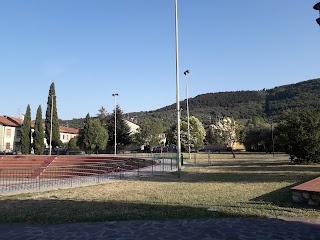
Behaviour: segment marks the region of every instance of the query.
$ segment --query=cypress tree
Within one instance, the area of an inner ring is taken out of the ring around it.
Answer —
[[[29,103],[26,110],[26,112],[21,129],[21,150],[22,154],[30,154],[31,152],[31,111]]]
[[[55,91],[55,86],[53,81],[50,86],[47,103],[46,117],[45,120],[45,137],[48,145],[50,145],[50,141],[51,123],[51,112],[53,113],[52,116],[52,139],[51,143],[52,147],[53,148],[59,145],[60,139],[59,126],[59,122],[57,112],[56,96]]]
[[[92,124],[92,120],[89,113],[86,115],[85,122],[82,132],[81,130],[82,136],[81,138],[83,142],[82,143],[83,149],[84,149],[86,153],[92,153],[91,146],[93,143],[93,137],[91,133]]]
[[[36,120],[35,123],[33,137],[33,143],[34,153],[39,155],[43,154],[44,150],[44,133],[42,117],[42,111],[41,106],[40,104],[37,110]]]

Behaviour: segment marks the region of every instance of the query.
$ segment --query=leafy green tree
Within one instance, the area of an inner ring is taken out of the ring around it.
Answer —
[[[270,123],[265,120],[261,118],[260,118],[255,117],[248,121],[243,131],[242,139],[241,140],[243,144],[244,144],[247,151],[262,152],[272,152],[273,149],[272,144],[272,134],[271,123]]]
[[[131,143],[132,141],[130,134],[131,134],[130,129],[130,128],[126,123],[124,118],[123,113],[119,106],[117,104],[116,109],[116,117],[117,125],[116,123],[117,140],[117,144],[120,145],[126,145]],[[107,126],[109,137],[108,145],[113,145],[114,143],[114,138],[115,118],[115,114],[114,110],[112,115],[111,115],[109,120]]]
[[[190,140],[190,146],[191,148],[196,150],[197,151],[203,148],[204,147],[204,143],[205,137],[206,136],[204,128],[201,122],[196,117],[192,116],[189,118]],[[188,148],[188,133],[187,122],[187,118],[182,118],[181,121],[181,146],[183,150],[187,150]]]
[[[89,114],[87,114],[84,127],[80,132],[79,135],[79,140],[81,141],[81,145],[85,152],[89,154],[95,152],[97,152],[106,148],[108,140],[108,133],[106,129],[102,126],[99,120],[100,119],[96,119],[92,120]]]
[[[51,112],[53,113],[52,116],[52,140],[51,142],[52,148],[59,146],[60,141],[59,123],[57,111],[55,88],[54,81],[50,86],[47,103],[46,117],[45,120],[45,137],[48,145],[50,145],[50,141],[51,123]]]
[[[22,154],[30,154],[31,152],[31,111],[29,103],[26,110],[26,112],[21,129],[21,150]]]
[[[37,112],[34,129],[33,136],[33,143],[34,153],[40,155],[42,155],[44,151],[44,133],[42,117],[42,112],[41,105],[38,106]]]
[[[212,132],[214,136],[218,141],[219,142],[223,144],[232,151],[233,156],[235,159],[235,155],[233,149],[234,144],[239,141],[240,131],[241,131],[241,127],[234,119],[229,117],[226,117],[222,119],[211,125]]]
[[[72,151],[79,150],[79,146],[77,144],[77,139],[75,136],[73,139],[72,137],[68,143],[67,148],[68,146],[68,150]]]
[[[193,116],[189,118],[190,128],[190,147],[198,151],[199,150],[203,148],[206,134],[202,124],[196,117]],[[181,147],[182,151],[186,151],[188,148],[187,126],[187,118],[181,118],[180,125],[180,129]],[[166,132],[167,140],[167,144],[175,144],[177,140],[177,132],[176,125],[174,125]]]
[[[103,127],[98,119],[94,119],[92,122],[91,134],[93,135],[93,143],[92,150],[95,150],[97,153],[99,150],[103,150],[106,148],[108,141],[108,130]]]
[[[206,142],[212,144],[218,143],[217,137],[215,137],[214,132],[214,131],[210,126],[209,128],[205,138]]]
[[[160,144],[164,130],[163,122],[160,120],[152,120],[148,118],[144,118],[140,120],[139,125],[140,126],[137,131],[137,133],[135,133],[133,137],[135,142],[139,144],[140,145],[149,145],[151,148]]]
[[[247,151],[260,152],[271,152],[272,150],[272,142],[271,131],[270,126],[262,125],[258,126],[248,126],[245,130],[245,135],[243,140],[243,144],[244,144]]]
[[[284,113],[280,120],[281,120],[275,130],[276,131],[277,141],[286,153],[290,155],[292,161],[299,162],[320,162],[320,110],[316,109],[316,110],[305,109],[307,110],[302,110],[288,111]]]

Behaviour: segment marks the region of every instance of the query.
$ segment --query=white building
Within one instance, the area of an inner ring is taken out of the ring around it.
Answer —
[[[140,126],[132,122],[125,119],[126,120],[124,120],[127,125],[130,129],[130,135],[137,133],[138,129]]]
[[[21,119],[16,118],[7,116],[0,116],[0,152],[5,152],[20,151],[21,147],[20,138],[21,140]]]
[[[67,143],[73,138],[78,136],[79,130],[74,128],[60,127],[59,126],[60,137],[60,141],[61,139],[62,143]]]

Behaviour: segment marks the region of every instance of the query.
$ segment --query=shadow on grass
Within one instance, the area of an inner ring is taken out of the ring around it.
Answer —
[[[209,171],[205,172],[204,170],[199,168],[199,171],[195,170],[190,171],[187,169],[182,171],[181,178],[178,177],[176,172],[160,176],[157,176],[141,178],[139,180],[143,181],[160,182],[186,182],[197,183],[206,182],[229,183],[262,183],[271,182],[269,183],[278,182],[303,182],[308,181],[315,178],[319,176],[319,173],[314,173],[314,172],[306,174],[303,172],[298,171],[284,172],[279,171],[261,172],[262,170],[254,172],[240,172],[231,171],[219,172]]]
[[[261,168],[259,169],[264,168],[269,169],[267,168],[273,169],[273,167],[277,167],[290,168],[300,170],[298,169],[304,170],[308,167],[312,168],[315,171],[320,171],[320,166],[319,164],[301,165],[292,163],[288,161],[281,161],[277,162],[271,161],[256,160],[258,161],[252,160],[240,160],[238,161],[234,161],[226,162],[228,161],[223,162],[215,161],[211,161],[209,165],[220,167],[241,167],[245,169],[245,168],[249,167],[250,169],[254,167]]]
[[[222,166],[222,170],[225,170],[223,171],[229,170],[233,172],[240,171],[245,171],[256,172],[261,171],[278,173],[289,172],[318,172],[320,176],[320,167],[312,166],[308,167],[299,165],[280,165],[276,164],[278,165],[260,166],[255,165],[241,166]]]
[[[195,207],[171,205],[136,203],[131,202],[111,201],[100,202],[94,201],[84,201],[49,199],[41,200],[2,200],[0,209],[1,213],[0,218],[0,223],[55,223],[53,224],[62,223],[94,222],[129,220],[163,220],[172,219],[195,218],[224,217],[256,217],[253,215],[222,212],[209,213],[206,207]]]
[[[301,204],[295,203],[292,199],[292,193],[291,188],[304,182],[305,181],[302,181],[297,183],[286,187],[281,188],[271,192],[267,193],[255,198],[250,200],[250,204],[261,204],[270,203],[276,206],[283,207],[295,208],[300,209],[320,209],[320,207],[314,206],[310,206],[305,204]]]

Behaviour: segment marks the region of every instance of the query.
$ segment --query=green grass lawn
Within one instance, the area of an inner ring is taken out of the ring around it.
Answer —
[[[37,192],[0,197],[0,222],[5,223],[23,222],[32,223],[58,223],[96,221],[130,220],[141,219],[158,219],[220,217],[276,217],[280,216],[287,217],[320,217],[320,207],[310,207],[293,203],[291,196],[290,187],[319,176],[320,172],[320,165],[291,165],[286,155],[277,155],[273,159],[272,155],[239,153],[234,160],[231,154],[214,154],[210,156],[210,165],[203,165],[208,162],[208,154],[197,154],[197,166],[183,166],[182,171],[182,178],[178,179],[176,172],[150,177],[144,177],[134,181],[114,181],[99,185],[42,192]],[[194,159],[188,160],[185,154],[185,163],[194,162]],[[212,208],[215,212],[208,212],[207,208]]]

